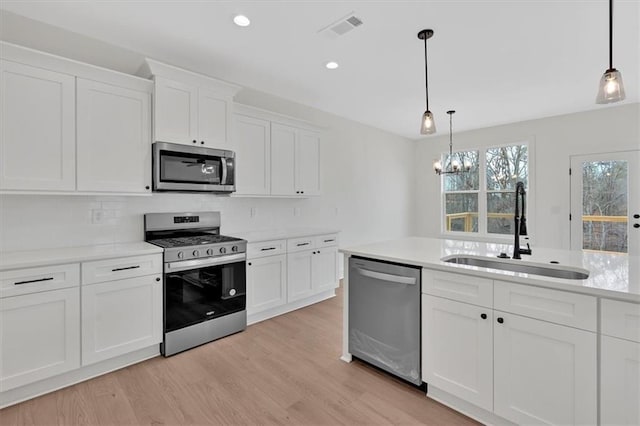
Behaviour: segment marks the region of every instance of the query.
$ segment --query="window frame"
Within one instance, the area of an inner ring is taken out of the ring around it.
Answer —
[[[442,238],[451,239],[507,243],[513,241],[513,234],[504,234],[488,233],[487,218],[487,194],[500,191],[488,191],[486,179],[487,171],[486,150],[517,145],[527,145],[527,171],[528,177],[526,191],[526,211],[527,223],[530,235],[535,228],[535,208],[536,204],[535,197],[535,140],[532,136],[507,142],[489,144],[485,146],[465,147],[457,149],[453,153],[459,152],[478,151],[479,190],[448,191],[444,190],[445,175],[439,176],[440,181],[440,231]],[[478,194],[478,232],[450,231],[446,230],[446,203],[445,198],[446,194],[462,194],[469,193]],[[440,164],[445,164],[445,158],[450,152],[440,152]],[[528,234],[529,239],[533,244],[534,238]]]

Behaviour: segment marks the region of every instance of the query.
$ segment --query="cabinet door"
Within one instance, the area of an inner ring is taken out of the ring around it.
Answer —
[[[510,314],[494,311],[494,413],[518,424],[553,424],[557,425],[596,424],[597,420],[597,363],[596,334],[594,333]]]
[[[77,287],[6,298],[0,301],[0,390],[5,391],[66,372],[80,367],[80,311],[79,290]]]
[[[271,145],[270,122],[241,115],[235,115],[236,168],[236,180],[237,194],[260,195],[268,195],[271,190]]]
[[[296,147],[296,191],[300,191],[300,194],[309,195],[320,195],[320,169],[319,165],[320,157],[320,139],[317,133],[300,130],[298,136]]]
[[[493,411],[493,311],[490,309],[423,294],[422,299],[422,379],[429,384],[487,410]]]
[[[287,266],[288,270],[287,277],[288,302],[290,302],[307,297],[313,294],[312,263],[313,251],[308,250],[288,254],[287,259]]]
[[[230,104],[229,100],[211,90],[204,88],[198,88],[198,145],[203,145],[210,148],[234,150],[229,133],[230,129]]]
[[[640,343],[633,342],[621,339],[606,336],[602,336],[601,347],[601,425],[640,425]]]
[[[160,274],[139,277],[84,286],[82,288],[82,364],[87,365],[159,343],[162,339],[162,284]]]
[[[155,77],[155,100],[154,125],[155,131],[154,140],[159,141],[193,145],[195,141],[199,144],[197,140],[198,98],[198,92],[196,87],[177,82],[160,77]]]
[[[145,193],[150,193],[151,177],[150,97],[149,93],[78,78],[77,83],[77,149],[78,191],[99,191]]]
[[[249,315],[272,308],[285,304],[287,299],[286,288],[286,278],[287,273],[286,264],[286,255],[278,255],[249,260],[247,263],[247,314]]]
[[[297,129],[276,123],[271,123],[271,195],[296,195],[295,174],[295,149],[297,137]]]
[[[314,293],[333,289],[337,287],[337,262],[338,258],[337,253],[337,247],[329,247],[318,249],[313,251],[312,264],[312,285]]]
[[[0,60],[0,100],[1,104],[0,121],[0,189],[7,190],[75,190],[75,80],[73,76],[54,72],[8,61]]]

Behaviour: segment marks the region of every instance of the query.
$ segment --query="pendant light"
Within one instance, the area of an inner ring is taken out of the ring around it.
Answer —
[[[458,160],[454,160],[452,153],[453,153],[452,146],[453,148],[452,139],[452,117],[455,112],[454,110],[450,110],[446,112],[448,113],[450,118],[449,147],[449,155],[450,165],[447,170],[442,170],[442,164],[440,160],[435,161],[433,166],[435,173],[439,175],[448,174],[458,174],[462,172],[469,172],[471,168],[471,164],[467,159],[464,163],[462,169]]]
[[[432,134],[436,132],[436,129],[434,120],[433,115],[429,109],[428,84],[428,77],[427,54],[427,40],[433,36],[434,31],[430,29],[424,29],[417,34],[418,39],[424,40],[425,69],[425,83],[426,105],[426,110],[423,115],[421,120],[420,131],[421,134]]]
[[[625,93],[621,73],[613,67],[613,0],[609,0],[609,67],[605,72],[601,78],[598,92],[596,100],[596,104],[604,104],[617,102],[625,99]]]

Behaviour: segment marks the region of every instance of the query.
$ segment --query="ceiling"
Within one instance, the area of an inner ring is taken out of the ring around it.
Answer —
[[[123,47],[174,64],[269,93],[413,139],[419,138],[419,121],[425,108],[423,43],[415,36],[420,29],[432,28],[436,34],[429,41],[429,76],[430,106],[440,135],[448,132],[447,110],[456,109],[453,128],[457,131],[605,107],[594,104],[599,78],[608,66],[608,4],[607,0],[505,1],[317,1],[306,0],[286,1],[14,1],[2,0],[2,9]],[[640,1],[616,1],[615,8],[614,66],[623,73],[628,103],[640,101]],[[364,24],[341,37],[331,37],[319,31],[352,11]],[[231,18],[239,12],[249,16],[253,25],[243,29],[234,25]],[[323,65],[330,60],[340,63],[337,70],[327,70]]]

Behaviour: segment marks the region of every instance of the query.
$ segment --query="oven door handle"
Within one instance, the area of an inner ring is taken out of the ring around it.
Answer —
[[[182,271],[195,269],[212,266],[227,264],[239,261],[243,261],[246,260],[246,253],[237,254],[212,258],[198,259],[165,263],[164,268],[165,273]]]

